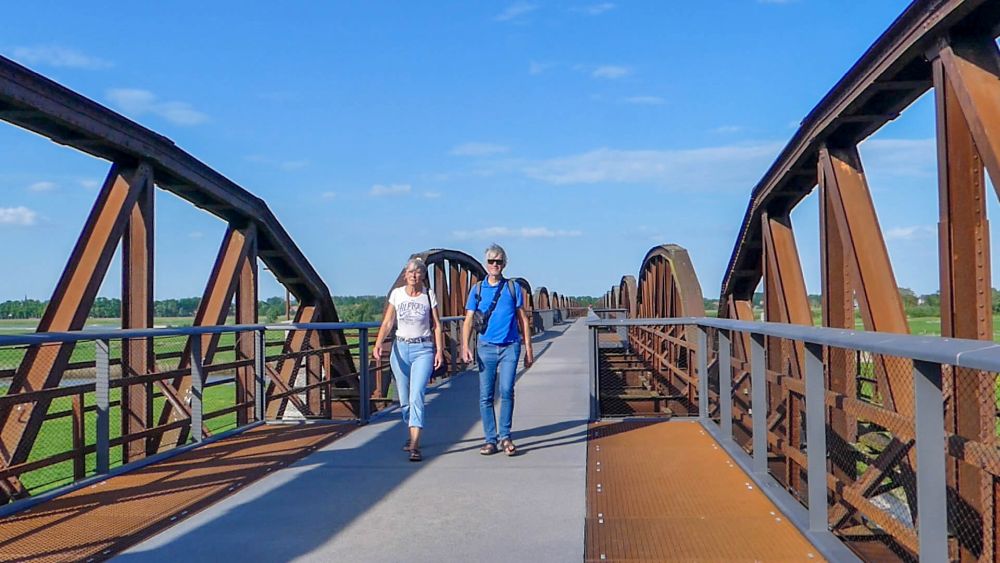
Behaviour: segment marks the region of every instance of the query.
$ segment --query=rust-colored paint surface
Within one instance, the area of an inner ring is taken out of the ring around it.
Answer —
[[[319,425],[261,426],[238,435],[209,444],[173,458],[89,486],[12,516],[0,520],[0,561],[86,561],[107,559],[117,553],[205,508],[269,473],[300,458],[350,431],[355,425],[323,424]]]
[[[586,561],[680,561],[702,560],[725,561],[823,561],[820,554],[697,423],[684,421],[660,422],[616,422],[591,425],[588,440],[587,480]]]

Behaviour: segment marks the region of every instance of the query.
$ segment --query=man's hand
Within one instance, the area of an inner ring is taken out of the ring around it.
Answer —
[[[534,362],[533,351],[532,347],[530,345],[525,349],[524,364],[525,368],[528,368],[532,366]]]

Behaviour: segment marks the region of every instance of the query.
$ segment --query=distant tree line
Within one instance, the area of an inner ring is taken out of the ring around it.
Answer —
[[[910,288],[900,287],[898,289],[904,308],[905,313],[910,317],[935,317],[940,316],[940,307],[941,299],[939,291],[927,294],[918,294]],[[992,288],[992,309],[995,314],[1000,314],[1000,290]],[[822,296],[817,294],[809,294],[808,297],[811,309],[817,310],[822,308]],[[764,293],[758,292],[753,294],[752,303],[754,309],[759,310],[763,308]],[[706,311],[717,311],[719,306],[719,299],[703,299]]]

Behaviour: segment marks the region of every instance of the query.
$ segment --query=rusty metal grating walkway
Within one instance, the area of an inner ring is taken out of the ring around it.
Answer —
[[[696,421],[631,422],[621,421],[591,425],[588,442],[586,561],[821,561],[823,557],[716,443]]]
[[[211,443],[158,463],[96,483],[0,520],[0,561],[96,561],[105,559],[199,511],[260,478],[291,463],[354,428],[348,424],[313,424],[260,426],[237,435]]]

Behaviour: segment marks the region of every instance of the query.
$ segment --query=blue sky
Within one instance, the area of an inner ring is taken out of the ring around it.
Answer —
[[[622,0],[611,2],[328,2],[276,4],[268,2],[174,2],[169,9],[143,3],[110,9],[70,2],[39,17],[38,5],[22,3],[6,7],[0,53],[152,128],[266,201],[336,295],[384,293],[410,253],[434,247],[457,248],[477,256],[494,240],[508,248],[509,273],[569,295],[601,295],[625,273],[635,274],[650,246],[673,242],[689,249],[706,296],[716,296],[752,189],[793,133],[798,123],[906,6],[902,0],[738,0],[688,3]],[[0,278],[0,299],[49,297],[109,164],[0,123],[0,235],[7,274]],[[937,202],[933,100],[927,95],[860,148],[899,283],[922,293],[937,290]],[[225,225],[168,193],[157,194],[157,298],[201,295]],[[808,287],[819,292],[818,220],[814,194],[792,214]],[[113,266],[101,294],[119,295],[118,266]],[[262,297],[282,293],[273,280],[262,276]]]

